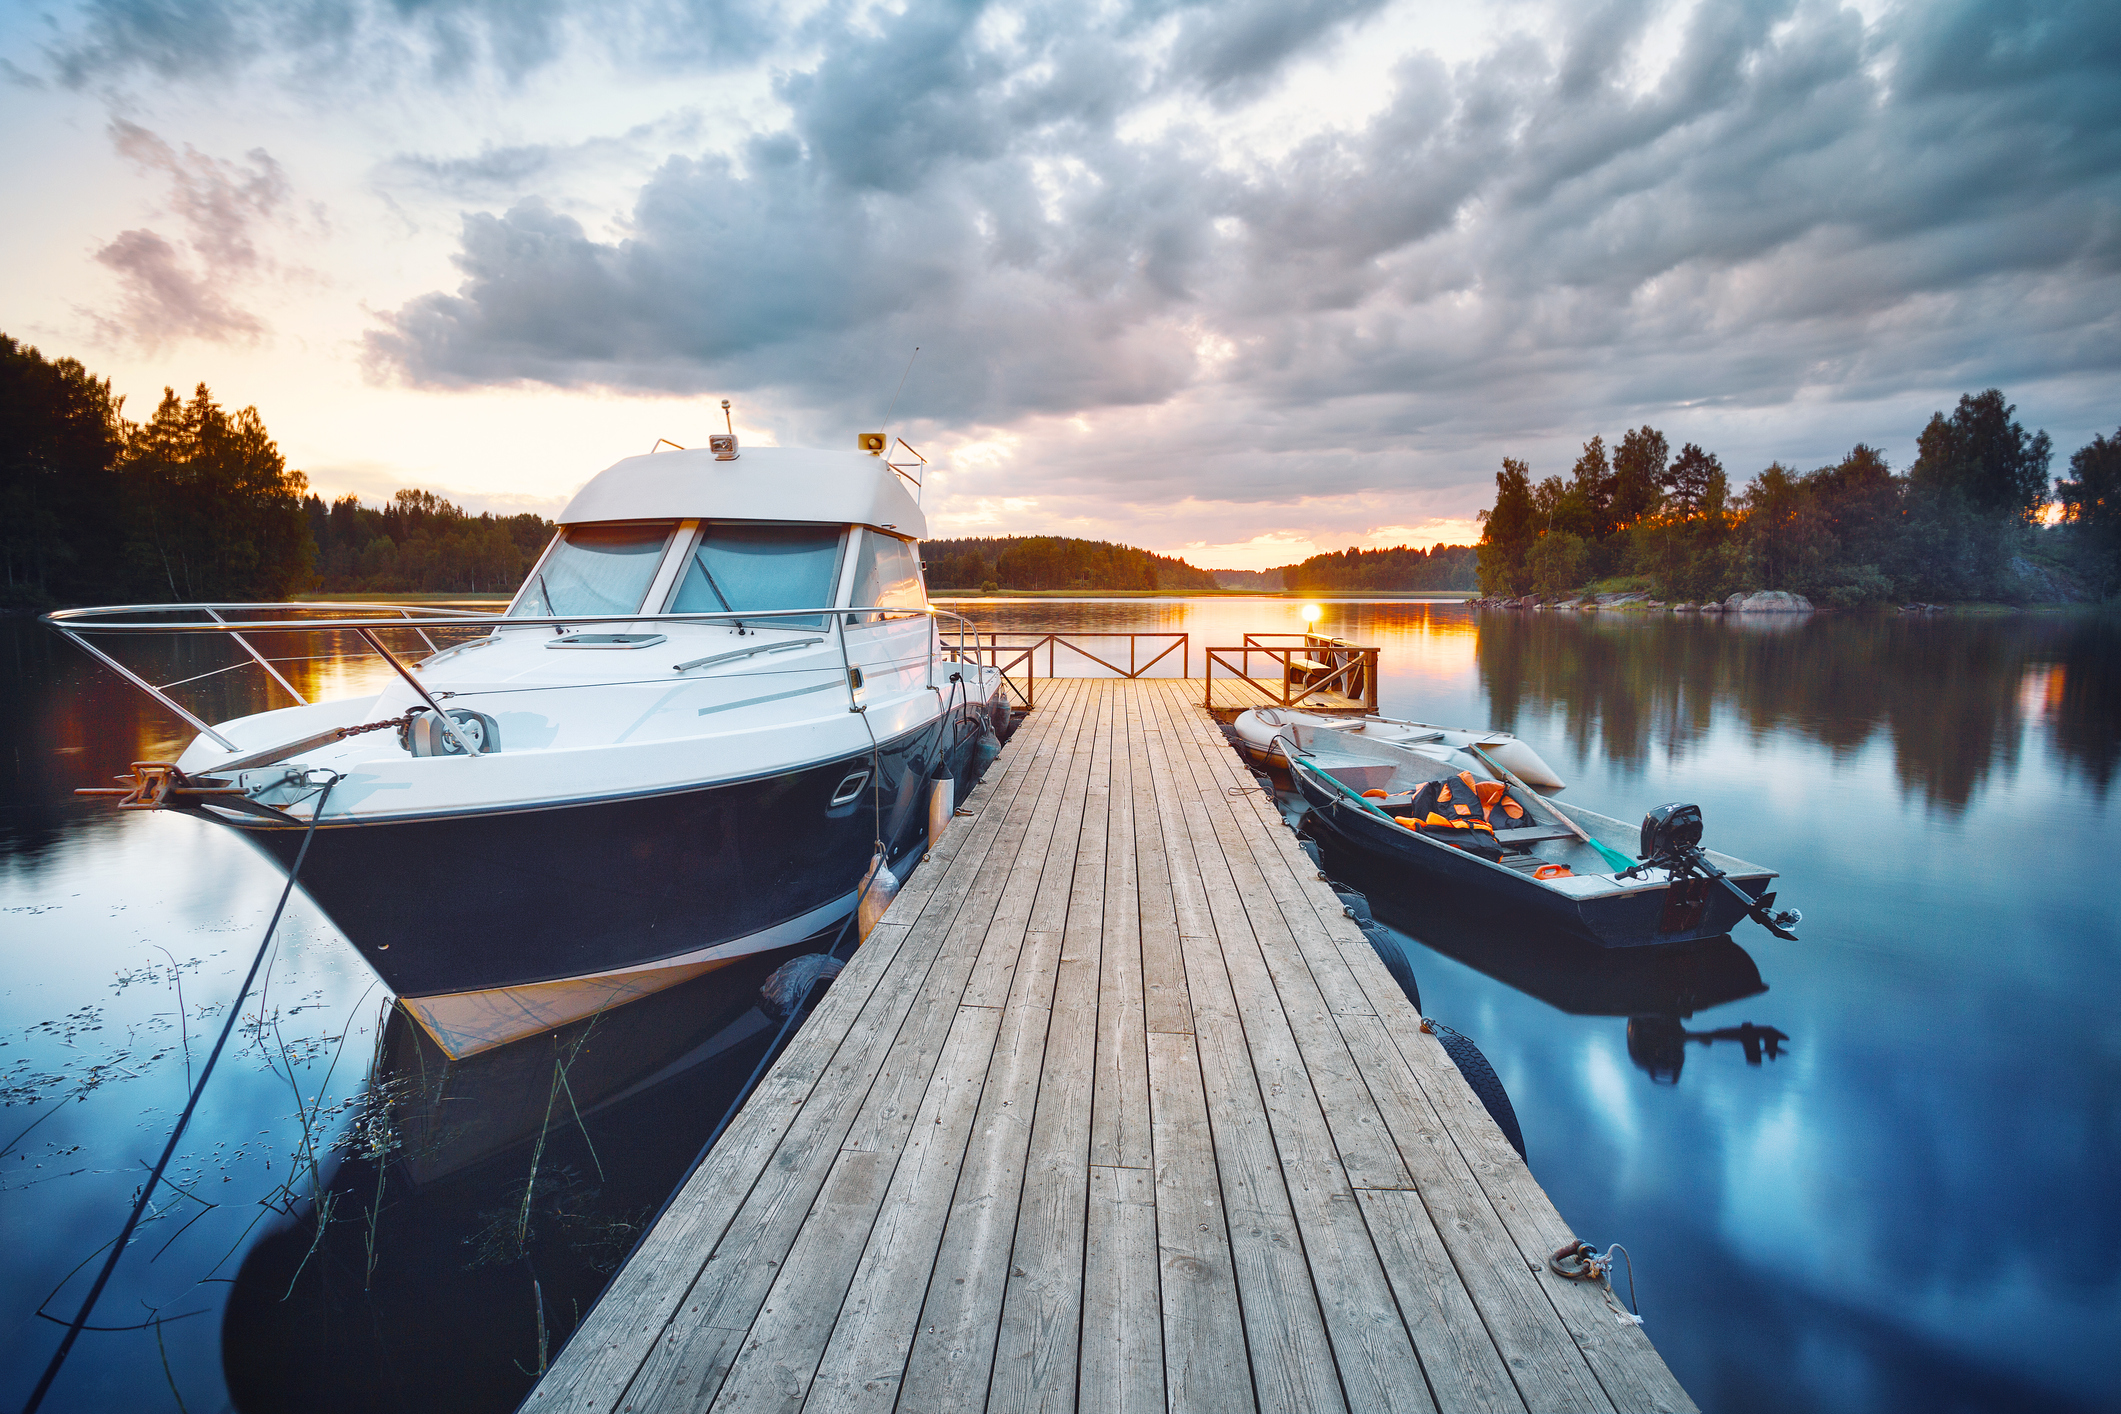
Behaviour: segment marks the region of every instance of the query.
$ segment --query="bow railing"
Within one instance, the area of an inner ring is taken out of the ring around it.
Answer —
[[[556,634],[595,626],[686,625],[815,629],[834,634],[852,683],[846,627],[866,621],[922,617],[930,620],[929,659],[979,664],[983,658],[972,642],[977,627],[961,614],[931,606],[829,606],[774,610],[737,610],[694,613],[617,613],[582,615],[514,615],[433,605],[204,602],[115,606],[54,611],[41,616],[45,622],[210,740],[233,753],[237,746],[168,691],[254,665],[300,706],[310,702],[282,670],[285,665],[347,658],[346,635],[406,683],[438,719],[445,734],[456,739],[450,719],[412,670],[425,662],[494,642],[502,631],[550,629]],[[242,649],[243,656],[227,664],[166,682],[153,682],[90,640],[90,635],[163,635],[219,637]],[[333,635],[332,651],[267,654],[254,640],[294,635]],[[697,660],[673,667],[674,674],[705,664]],[[858,696],[850,686],[851,710],[862,711]],[[406,635],[417,636],[418,649],[405,641]]]

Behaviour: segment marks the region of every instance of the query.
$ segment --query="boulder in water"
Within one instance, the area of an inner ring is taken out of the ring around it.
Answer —
[[[1728,597],[1724,605],[1726,612],[1763,613],[1808,613],[1813,611],[1813,605],[1805,597],[1785,591],[1758,591],[1750,594],[1738,593]]]

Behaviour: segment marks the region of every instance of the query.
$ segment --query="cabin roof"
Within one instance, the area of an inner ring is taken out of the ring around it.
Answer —
[[[668,451],[626,458],[597,474],[573,497],[557,519],[563,525],[622,520],[702,518],[847,523],[861,524],[925,539],[925,517],[903,481],[880,457],[859,452],[748,446],[734,461],[719,461],[706,449]]]

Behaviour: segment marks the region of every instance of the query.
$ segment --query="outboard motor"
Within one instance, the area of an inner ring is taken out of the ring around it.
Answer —
[[[1748,915],[1779,938],[1795,941],[1797,936],[1788,930],[1802,921],[1802,914],[1794,909],[1772,912],[1773,893],[1756,900],[1731,881],[1725,873],[1708,862],[1699,845],[1704,831],[1703,815],[1697,804],[1669,803],[1654,808],[1645,815],[1641,827],[1641,862],[1615,876],[1631,879],[1654,867],[1665,869],[1673,879],[1704,878],[1719,882],[1740,900]]]
[[[1641,827],[1639,857],[1648,860],[1697,848],[1702,837],[1704,826],[1702,813],[1698,805],[1673,803],[1658,806],[1645,815]]]

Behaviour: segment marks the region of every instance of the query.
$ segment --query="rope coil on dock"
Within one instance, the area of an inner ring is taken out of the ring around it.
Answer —
[[[1592,1245],[1577,1238],[1557,1249],[1547,1260],[1549,1271],[1570,1280],[1600,1283],[1602,1298],[1622,1322],[1638,1325],[1644,1324],[1635,1296],[1632,1267],[1632,1254],[1621,1244],[1611,1244],[1603,1255]],[[1610,1280],[1615,1252],[1628,1257],[1629,1302],[1636,1310],[1625,1310],[1619,1304]]]

